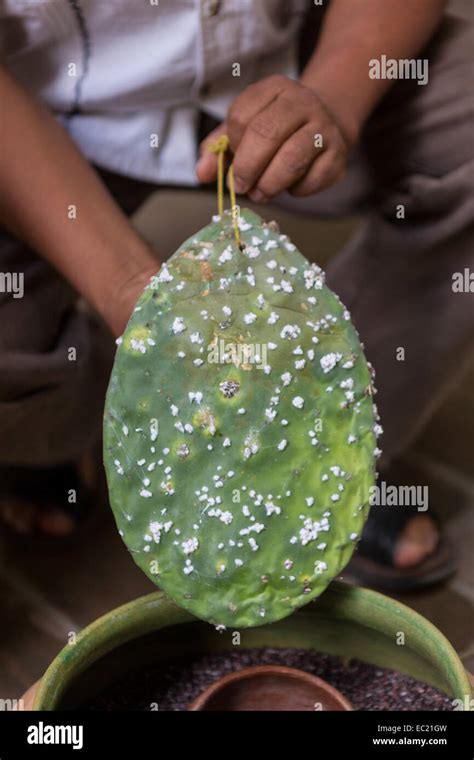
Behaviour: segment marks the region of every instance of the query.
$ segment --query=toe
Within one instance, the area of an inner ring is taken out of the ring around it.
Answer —
[[[58,537],[63,537],[69,535],[74,531],[75,525],[73,518],[61,510],[56,509],[52,509],[38,514],[37,517],[37,525],[40,532],[49,536]]]
[[[0,503],[0,515],[6,524],[18,534],[25,535],[32,531],[34,522],[34,509],[32,505],[26,502],[11,500]]]
[[[439,531],[434,521],[426,515],[419,515],[409,520],[399,538],[394,553],[394,566],[401,568],[407,568],[412,567],[420,563],[434,552],[437,546],[439,539]]]

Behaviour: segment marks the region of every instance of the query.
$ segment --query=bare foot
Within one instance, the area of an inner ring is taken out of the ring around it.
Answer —
[[[38,534],[59,538],[71,534],[75,528],[74,519],[62,510],[54,507],[47,509],[26,501],[10,499],[0,503],[0,519],[16,533],[21,535]]]
[[[424,514],[415,516],[408,521],[398,539],[393,558],[394,566],[400,568],[410,568],[420,563],[427,557],[434,553],[439,541],[439,531],[437,525],[431,518]]]

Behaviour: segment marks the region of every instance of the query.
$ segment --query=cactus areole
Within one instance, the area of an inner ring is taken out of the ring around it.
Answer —
[[[216,626],[248,627],[279,620],[319,595],[349,561],[367,516],[377,454],[376,437],[380,429],[373,399],[372,375],[348,311],[325,284],[322,270],[307,260],[278,228],[245,208],[239,215],[241,246],[236,245],[230,211],[213,218],[212,223],[186,241],[150,282],[140,298],[119,344],[107,396],[104,426],[105,463],[112,506],[121,536],[141,569],[180,606]]]

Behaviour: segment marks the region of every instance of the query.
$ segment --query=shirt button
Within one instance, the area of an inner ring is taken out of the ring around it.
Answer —
[[[222,2],[222,0],[207,0],[207,7],[208,15],[211,16],[216,16],[219,12],[221,8]]]

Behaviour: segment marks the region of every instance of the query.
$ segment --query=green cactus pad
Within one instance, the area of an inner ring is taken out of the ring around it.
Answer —
[[[235,242],[231,216],[228,211],[183,244],[145,289],[121,338],[108,391],[104,423],[104,453],[111,503],[121,536],[141,569],[180,606],[218,626],[247,627],[279,620],[319,595],[350,559],[367,517],[370,488],[374,481],[377,432],[371,372],[349,314],[335,294],[325,286],[323,271],[308,262],[276,227],[247,209],[239,217],[242,251]]]

